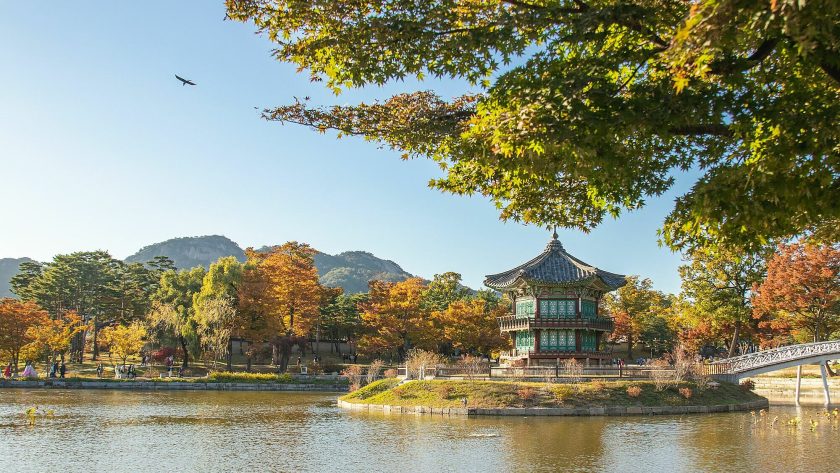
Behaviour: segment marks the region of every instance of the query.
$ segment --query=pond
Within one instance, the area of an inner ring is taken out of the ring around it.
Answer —
[[[374,413],[347,412],[335,406],[336,394],[257,392],[151,392],[146,391],[0,390],[0,471],[106,471],[110,472],[133,471],[431,471],[670,471],[839,471],[837,448],[840,443],[840,421],[826,418],[821,408],[772,407],[766,417],[749,413],[651,417],[472,418],[386,415]],[[38,415],[31,427],[23,411],[34,406],[54,416]],[[799,426],[787,426],[787,420],[799,416],[802,420]]]

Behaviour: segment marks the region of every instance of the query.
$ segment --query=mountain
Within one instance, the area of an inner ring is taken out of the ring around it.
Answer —
[[[226,237],[218,235],[208,235],[210,236],[188,237],[176,238],[153,244],[144,247],[134,254],[126,258],[125,262],[139,262],[144,263],[151,260],[157,256],[166,256],[172,259],[177,269],[187,269],[199,266],[207,267],[221,257],[234,256],[241,261],[245,261],[245,254],[240,246]]]
[[[398,282],[414,276],[405,271],[393,261],[381,259],[368,252],[360,251],[347,251],[334,256],[319,252],[314,256],[315,264],[320,276],[321,284],[331,287],[342,287],[347,294],[367,292],[368,288],[368,282],[372,280],[380,280],[392,282]]]
[[[0,258],[0,297],[13,297],[14,295],[11,291],[9,282],[11,278],[17,274],[19,270],[19,265],[24,262],[33,262],[34,260],[25,257],[23,258]]]
[[[382,280],[392,282],[401,281],[413,277],[393,261],[381,259],[368,252],[360,251],[349,251],[334,255],[319,252],[313,257],[322,284],[331,287],[342,287],[347,294],[366,292],[368,288],[368,282],[372,280]],[[134,254],[126,258],[125,262],[146,262],[157,256],[167,256],[174,261],[177,268],[184,269],[199,266],[207,267],[221,257],[234,256],[241,261],[245,260],[244,250],[237,244],[224,236],[214,235],[208,236],[177,238],[146,246]],[[258,248],[258,251],[267,251],[270,247]]]

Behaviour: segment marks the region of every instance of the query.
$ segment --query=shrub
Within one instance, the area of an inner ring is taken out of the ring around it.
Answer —
[[[633,385],[634,386],[628,386],[626,391],[628,396],[632,398],[637,398],[641,395],[642,391],[641,387]]]
[[[392,395],[397,399],[401,399],[406,393],[405,392],[405,388],[402,386],[397,386],[391,390]]]
[[[449,397],[452,393],[452,387],[448,384],[441,384],[437,386],[436,385],[435,390],[439,396],[443,399],[448,399]]]
[[[341,374],[347,377],[350,386],[357,386],[357,388],[361,386],[363,368],[359,365],[351,365],[344,369]]]
[[[369,384],[376,380],[379,376],[379,374],[385,363],[381,360],[377,359],[372,362],[367,369],[366,378],[367,383]]]
[[[290,374],[255,373],[241,372],[214,372],[207,376],[208,382],[235,382],[268,383],[292,383],[295,381]]]
[[[385,378],[396,378],[398,375],[398,370],[393,368],[391,368],[384,371],[383,376]]]
[[[686,399],[690,399],[692,397],[693,393],[690,387],[680,387],[678,391],[681,396]]]
[[[420,372],[433,368],[439,364],[442,364],[444,360],[442,356],[436,353],[420,349],[411,349],[408,354],[405,361],[408,377],[409,378],[418,379]]]
[[[310,374],[314,375],[323,374],[324,370],[322,366],[317,361],[313,361],[307,364],[307,373]]]
[[[361,386],[357,383],[351,383],[349,386],[349,390],[350,392],[354,392],[359,390]]]
[[[533,401],[537,396],[537,390],[532,387],[528,386],[524,386],[517,389],[517,394],[521,400],[525,402],[525,403],[529,403]]]
[[[565,375],[569,378],[572,383],[580,383],[583,371],[583,368],[580,362],[572,358],[570,358],[563,361],[563,370]]]
[[[659,359],[649,363],[652,369],[650,372],[650,376],[654,383],[656,391],[660,392],[667,388],[674,381],[674,370],[671,369],[670,363],[663,359]]]
[[[748,379],[741,382],[739,386],[742,391],[746,392],[751,391],[755,389],[755,384],[752,380]]]
[[[160,348],[152,352],[151,355],[152,360],[158,363],[163,363],[170,356],[174,356],[176,352],[175,348],[171,347],[160,347]]]
[[[489,373],[490,368],[489,363],[479,357],[470,355],[466,355],[458,360],[458,366],[471,381],[476,376]]]
[[[343,367],[342,365],[338,364],[331,363],[327,363],[322,365],[323,372],[326,373],[339,373],[342,371]]]
[[[601,380],[595,380],[590,383],[590,385],[591,389],[596,392],[600,392],[606,389],[606,383]]]

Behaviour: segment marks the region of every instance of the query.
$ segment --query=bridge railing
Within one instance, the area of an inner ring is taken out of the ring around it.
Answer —
[[[714,374],[739,373],[759,368],[816,356],[836,353],[840,359],[840,340],[816,342],[811,343],[785,346],[742,355],[713,363],[708,366],[727,366],[726,372]]]

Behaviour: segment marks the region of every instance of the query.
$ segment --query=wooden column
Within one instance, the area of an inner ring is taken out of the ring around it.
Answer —
[[[575,351],[579,353],[580,352],[582,352],[582,348],[581,331],[579,330],[575,330]]]
[[[539,300],[540,299],[535,296],[534,300],[535,306],[534,318],[537,320],[540,319],[540,307]]]
[[[534,350],[535,354],[540,352],[540,348],[541,330],[536,330],[535,328],[534,333]]]

